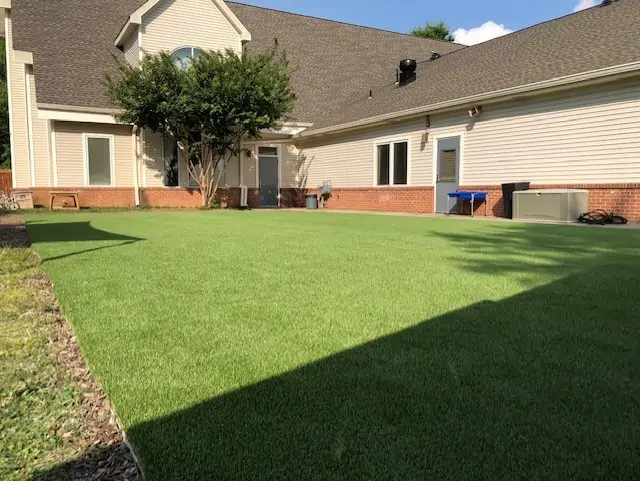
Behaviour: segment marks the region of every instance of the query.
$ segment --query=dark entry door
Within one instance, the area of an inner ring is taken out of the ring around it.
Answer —
[[[452,201],[450,209],[449,204],[448,193],[455,192],[459,186],[460,147],[460,137],[452,137],[448,138],[438,139],[437,144],[437,168],[436,191],[436,212],[441,213],[455,212],[456,204]]]
[[[279,193],[278,156],[278,147],[260,147],[258,159],[259,166],[260,207],[278,207],[279,203],[278,197]]]

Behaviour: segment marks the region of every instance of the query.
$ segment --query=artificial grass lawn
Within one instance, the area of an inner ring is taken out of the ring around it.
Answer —
[[[307,480],[630,479],[640,472],[640,273],[639,231],[398,217],[280,212],[154,212],[89,214],[35,214],[28,219],[29,232],[91,366],[111,398],[139,456],[148,480]]]

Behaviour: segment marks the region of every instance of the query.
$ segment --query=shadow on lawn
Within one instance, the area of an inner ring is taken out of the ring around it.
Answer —
[[[164,417],[131,428],[127,431],[141,460],[148,481],[181,480],[392,480],[635,479],[640,461],[640,315],[640,258],[627,251],[632,241],[609,245],[618,255],[595,256],[580,270],[558,281],[497,302],[483,302],[428,320],[416,326]],[[538,242],[516,239],[505,241],[475,238],[476,247],[460,245],[466,249],[536,249]],[[559,246],[574,233],[543,233],[541,240]],[[483,267],[481,256],[470,263],[469,269],[494,271],[488,259]],[[572,247],[566,247],[568,267],[571,260]],[[574,248],[589,249],[590,241]],[[511,270],[511,263],[496,267]]]
[[[456,253],[450,256],[451,262],[472,273],[487,274],[521,273],[534,275],[541,272],[551,273],[555,275],[567,275],[579,269],[601,266],[606,263],[615,262],[640,255],[640,230],[625,228],[613,228],[562,226],[533,224],[507,224],[493,226],[479,230],[478,234],[468,231],[454,234],[440,231],[433,231],[428,235],[435,235],[448,241],[455,250],[460,251],[467,255],[461,256]]]
[[[49,242],[75,242],[98,241],[122,241],[116,244],[104,245],[75,252],[68,253],[57,256],[42,259],[43,263],[85,253],[118,247],[135,243],[146,239],[100,230],[93,227],[89,221],[84,222],[50,223],[27,222],[27,229],[30,240],[33,244]]]

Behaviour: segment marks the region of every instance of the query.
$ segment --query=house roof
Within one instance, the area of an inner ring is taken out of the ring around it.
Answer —
[[[252,34],[252,40],[248,45],[249,53],[272,48],[277,40],[279,48],[283,49],[296,70],[293,77],[293,86],[298,98],[293,115],[299,121],[314,122],[331,111],[341,108],[355,96],[380,84],[391,74],[395,80],[395,70],[403,58],[428,59],[432,51],[448,53],[465,47],[461,45],[376,29],[231,2],[226,3]]]
[[[310,131],[446,101],[628,63],[640,61],[640,30],[636,26],[640,14],[640,0],[619,0],[607,7],[593,8],[551,21],[472,47],[468,47],[376,29],[229,2],[228,6],[252,35],[249,51],[259,51],[272,47],[277,39],[279,46],[287,52],[295,71],[293,84],[299,98],[293,115],[298,121],[315,123]],[[110,109],[105,93],[104,74],[114,68],[113,55],[123,57],[113,42],[131,14],[144,4],[146,0],[66,0],[62,2],[45,2],[41,0],[13,0],[14,49],[33,52],[38,103]],[[416,58],[419,62],[416,81],[404,87],[395,87],[395,69],[402,58]],[[435,61],[427,61],[432,50],[445,55]]]
[[[411,109],[416,107],[434,105],[444,102],[536,83],[572,75],[640,61],[640,29],[637,22],[640,17],[640,0],[620,0],[608,6],[592,8],[522,30],[481,44],[456,51],[433,61],[423,61],[418,64],[416,81],[403,87],[396,87],[394,73],[389,71],[387,80],[373,88],[373,97],[369,99],[369,85],[363,85],[359,93],[338,109],[330,111],[315,121],[311,130],[315,130]]]
[[[63,1],[15,0],[12,2],[13,38],[14,49],[32,52],[34,56],[34,70],[38,103],[93,108],[113,108],[106,99],[105,74],[116,69],[112,54],[123,59],[123,53],[114,46],[114,40],[131,14],[143,4],[146,0],[67,0]]]
[[[368,79],[372,86],[384,78],[388,71],[395,71],[395,67],[402,58],[427,58],[433,49],[444,53],[459,49],[460,45],[278,11],[228,2],[229,7],[251,34],[250,51],[258,51],[273,47],[276,37],[281,48],[286,50],[295,72],[293,82],[298,98],[294,116],[299,121],[311,122],[323,115],[326,109],[336,109],[360,89],[360,85]],[[67,0],[63,2],[45,2],[41,0],[13,0],[14,49],[33,52],[38,103],[93,108],[111,108],[105,93],[105,74],[116,67],[112,55],[123,58],[123,53],[114,46],[114,41],[133,12],[145,4],[147,0]]]

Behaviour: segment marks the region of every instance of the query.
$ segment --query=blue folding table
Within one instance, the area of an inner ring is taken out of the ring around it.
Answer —
[[[471,216],[474,217],[474,206],[476,200],[483,200],[485,207],[485,216],[487,216],[487,208],[489,196],[487,192],[456,191],[448,193],[448,208],[447,215],[450,215],[451,207],[450,205],[451,199],[457,199],[461,201],[469,200],[471,203]],[[463,212],[462,211],[462,203],[460,203],[460,208],[459,213]]]

